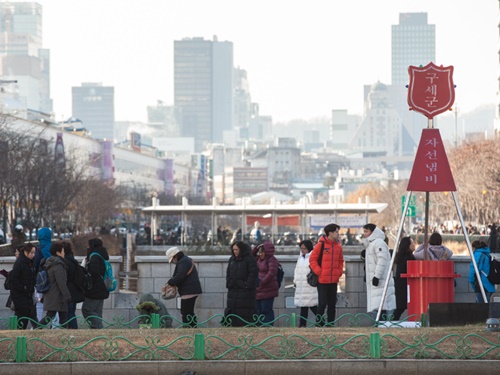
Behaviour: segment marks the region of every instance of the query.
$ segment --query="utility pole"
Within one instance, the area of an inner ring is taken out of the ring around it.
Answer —
[[[458,110],[459,112],[458,106],[455,106],[455,111],[454,109],[455,117],[455,147],[458,147]]]

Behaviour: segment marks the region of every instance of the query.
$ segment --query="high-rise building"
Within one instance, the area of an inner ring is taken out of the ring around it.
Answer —
[[[392,25],[392,85],[399,85],[404,87],[408,82],[408,67],[412,65],[416,66],[425,65],[432,61],[436,64],[435,57],[435,25],[428,24],[427,19],[427,13],[401,13],[399,19],[399,25]]]
[[[102,139],[113,140],[114,132],[114,87],[106,86],[102,86],[102,83],[82,83],[81,87],[72,87],[72,116],[82,121],[83,126],[90,131],[93,138]]]
[[[431,61],[439,65],[436,61],[435,40],[435,25],[428,24],[427,13],[401,13],[399,16],[399,25],[392,25],[392,86],[388,88],[393,98],[393,103],[395,108],[400,115],[407,132],[411,137],[414,144],[418,144],[421,134],[422,128],[426,127],[427,121],[423,115],[410,111],[407,102],[407,91],[406,86],[409,82],[408,67],[411,65],[415,66],[426,65]],[[404,147],[402,151],[405,154],[413,153],[413,147],[410,142],[405,142],[405,145],[409,145],[409,148]]]
[[[223,139],[223,132],[232,129],[233,125],[233,44],[229,42],[219,42],[215,36],[213,41],[196,38],[186,38],[179,41],[174,41],[174,106],[180,110],[181,119],[180,124],[181,137],[194,137],[196,152],[202,151],[206,143],[220,143]]]
[[[15,93],[16,98],[28,109],[49,114],[52,112],[52,101],[50,97],[50,50],[42,48],[42,6],[34,2],[0,2],[0,74],[5,81],[17,81]]]

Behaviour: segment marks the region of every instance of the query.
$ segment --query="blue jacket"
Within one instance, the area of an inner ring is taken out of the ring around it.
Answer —
[[[479,271],[481,275],[481,280],[485,290],[487,292],[493,293],[496,290],[494,285],[488,280],[487,276],[490,270],[490,250],[488,247],[484,247],[475,250],[473,255],[477,265]],[[468,280],[472,287],[474,291],[479,292],[479,288],[477,291],[475,288],[475,272],[472,261],[470,264],[470,270]]]
[[[50,248],[52,243],[52,229],[45,227],[43,227],[38,230],[37,234],[39,243],[36,253],[35,258],[35,262],[34,260],[36,270],[38,271],[40,263],[42,259],[47,259],[51,256],[50,252]]]

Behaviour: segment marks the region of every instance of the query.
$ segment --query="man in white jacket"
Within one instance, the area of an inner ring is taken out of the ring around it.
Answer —
[[[365,261],[367,296],[367,311],[371,317],[375,320],[378,312],[387,276],[390,271],[390,265],[391,259],[388,247],[384,240],[386,235],[374,224],[368,223],[363,228],[363,241],[366,247]],[[389,321],[396,307],[394,282],[392,277],[389,277],[389,284],[383,306],[381,317],[385,315]]]

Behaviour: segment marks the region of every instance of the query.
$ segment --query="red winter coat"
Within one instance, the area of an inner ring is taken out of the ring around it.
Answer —
[[[257,254],[257,247],[252,250],[252,255],[256,257],[259,272],[258,276],[260,280],[259,286],[257,287],[256,294],[256,300],[267,299],[277,297],[279,294],[279,289],[277,279],[278,265],[278,261],[274,255],[275,249],[273,243],[269,241],[267,241],[262,244],[265,252],[265,258],[261,259]]]
[[[333,241],[335,242],[330,241],[326,236],[322,236],[318,241],[311,253],[309,260],[312,271],[319,276],[318,282],[322,284],[329,284],[338,283],[339,279],[343,273],[344,260],[343,258],[342,247],[339,242]],[[318,263],[318,259],[322,248],[322,244],[324,244],[321,266]]]

